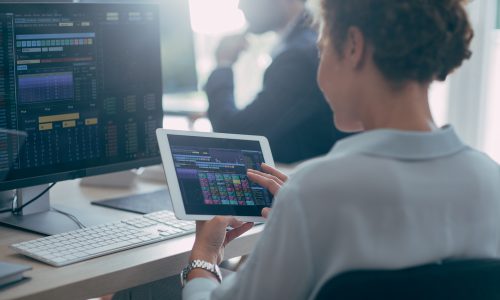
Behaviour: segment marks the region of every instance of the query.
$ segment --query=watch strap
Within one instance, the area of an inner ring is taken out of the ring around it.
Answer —
[[[219,284],[222,280],[222,276],[219,268],[218,265],[214,264],[211,263],[203,260],[196,259],[190,262],[189,262],[187,266],[182,270],[181,275],[180,273],[182,287],[184,287],[187,282],[187,278],[189,273],[194,269],[200,268],[210,272],[210,273],[214,274],[219,282]]]

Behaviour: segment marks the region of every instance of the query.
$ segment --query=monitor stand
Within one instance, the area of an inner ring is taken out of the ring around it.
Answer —
[[[81,228],[69,217],[51,209],[49,191],[32,203],[23,208],[21,212],[15,213],[9,212],[0,214],[0,224],[2,224],[20,229],[42,234],[47,235],[51,235],[75,230]],[[13,209],[21,206],[41,193],[49,185],[40,185],[21,189],[17,189],[12,200],[13,205]],[[76,213],[70,212],[76,216],[84,225],[94,225],[109,222],[109,218],[105,219],[96,220],[96,216],[92,216],[92,221],[80,219],[85,216],[75,215]]]

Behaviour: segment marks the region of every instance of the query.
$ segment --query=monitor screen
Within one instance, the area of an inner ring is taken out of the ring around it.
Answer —
[[[122,170],[136,167],[160,163],[159,153],[154,130],[162,126],[162,87],[159,21],[158,5],[149,4],[0,4],[0,128],[24,132],[26,136],[22,142],[14,135],[0,134],[0,190],[8,189]]]

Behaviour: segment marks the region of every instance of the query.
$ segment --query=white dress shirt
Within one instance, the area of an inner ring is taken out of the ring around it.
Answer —
[[[288,23],[282,30],[276,32],[277,34],[277,42],[276,44],[271,51],[271,55],[272,59],[276,58],[279,54],[281,54],[286,47],[286,42],[287,40],[293,32],[295,28],[299,25],[299,22],[304,22],[304,17],[307,13],[306,9],[300,13],[294,18],[290,21]]]
[[[337,144],[327,156],[305,163],[294,173],[275,198],[273,209],[260,238],[243,268],[223,281],[220,285],[210,279],[198,278],[188,282],[183,292],[183,299],[312,299],[326,281],[344,271],[358,269],[396,269],[456,258],[495,258],[499,256],[500,227],[500,166],[485,155],[463,144],[450,126],[433,132],[412,132],[393,130],[374,130],[344,139]]]

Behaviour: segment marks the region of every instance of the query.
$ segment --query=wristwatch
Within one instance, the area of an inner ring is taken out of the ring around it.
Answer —
[[[203,269],[210,272],[215,275],[220,284],[221,280],[222,282],[222,276],[219,268],[218,265],[214,264],[208,262],[203,260],[196,259],[190,262],[189,262],[187,266],[182,270],[180,275],[181,283],[182,287],[184,287],[187,282],[187,277],[190,271],[197,268]]]

